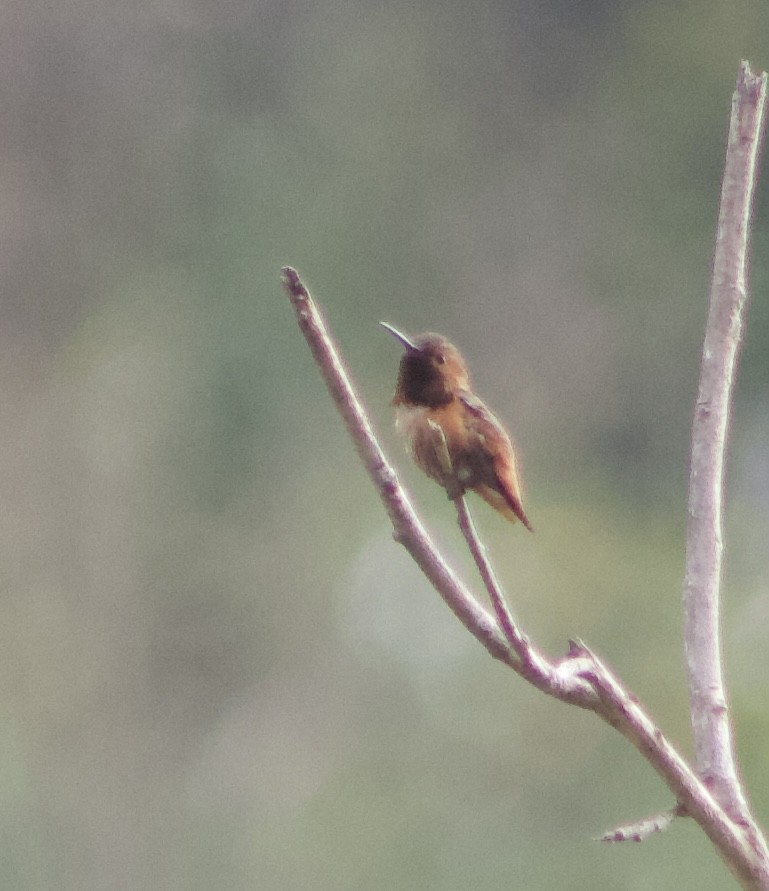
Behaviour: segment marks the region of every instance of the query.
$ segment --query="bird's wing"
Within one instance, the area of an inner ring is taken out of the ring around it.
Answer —
[[[522,487],[521,476],[516,453],[513,443],[501,423],[480,399],[469,392],[464,391],[458,396],[469,412],[469,416],[474,422],[474,435],[485,441],[490,458],[487,465],[479,475],[476,491],[499,510],[498,494],[503,496],[505,502],[527,529],[532,529],[522,505]],[[496,462],[491,458],[496,455]]]

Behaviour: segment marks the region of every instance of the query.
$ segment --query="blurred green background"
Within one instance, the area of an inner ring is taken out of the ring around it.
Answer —
[[[2,580],[0,739],[0,885],[14,889],[689,889],[734,887],[725,869],[696,826],[683,820],[646,844],[606,847],[590,840],[604,830],[670,805],[670,794],[635,752],[597,719],[539,696],[493,660],[460,627],[398,547],[317,374],[278,281],[282,264],[296,265],[325,312],[386,446],[452,563],[478,588],[444,494],[410,466],[392,428],[391,398],[399,352],[377,321],[450,335],[470,360],[478,390],[509,426],[522,449],[534,537],[503,523],[479,501],[476,513],[523,625],[549,653],[563,653],[569,636],[582,636],[613,665],[687,755],[691,750],[681,639],[681,590],[688,435],[703,333],[730,100],[740,58],[769,67],[769,20],[764,2],[487,0],[477,3],[350,2],[27,0],[2,6],[3,43],[1,380]],[[724,644],[743,770],[759,816],[769,824],[769,600],[766,547],[769,530],[769,193],[765,175],[756,204],[750,315],[734,417],[727,496]]]

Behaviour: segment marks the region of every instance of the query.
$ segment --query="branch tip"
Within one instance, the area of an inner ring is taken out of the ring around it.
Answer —
[[[579,639],[568,639],[568,650],[565,658],[576,659],[586,657],[590,657],[592,654],[583,642]]]
[[[309,294],[306,288],[303,284],[296,270],[290,266],[284,266],[281,270],[281,277],[284,285],[292,298],[307,300],[309,299]]]
[[[603,834],[594,840],[604,842],[642,842],[654,834],[666,830],[677,816],[681,816],[680,806],[677,805],[673,807],[636,822],[620,826]]]

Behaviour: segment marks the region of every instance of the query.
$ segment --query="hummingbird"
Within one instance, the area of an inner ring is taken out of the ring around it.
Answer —
[[[419,468],[446,489],[450,498],[457,498],[468,490],[474,491],[503,516],[512,522],[518,518],[529,531],[533,531],[522,505],[520,472],[514,446],[503,426],[482,400],[473,393],[467,365],[460,351],[442,335],[428,332],[411,339],[389,324],[382,322],[382,326],[400,342],[405,351],[401,359],[395,394],[392,400],[396,410],[396,428],[405,436],[410,453]]]

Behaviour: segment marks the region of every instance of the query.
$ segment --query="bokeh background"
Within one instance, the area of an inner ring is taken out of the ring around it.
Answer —
[[[12,1],[2,5],[0,405],[0,581],[0,885],[10,889],[721,889],[733,883],[697,827],[684,821],[643,845],[606,847],[590,840],[603,830],[670,805],[670,795],[633,749],[595,718],[539,696],[493,660],[461,628],[399,549],[310,359],[278,280],[281,265],[296,265],[323,308],[387,448],[452,563],[477,585],[444,494],[410,466],[392,428],[390,400],[399,350],[376,323],[383,318],[412,333],[438,329],[462,345],[480,392],[512,429],[523,454],[534,537],[503,523],[480,503],[476,513],[518,615],[537,643],[558,655],[571,635],[584,638],[612,663],[686,754],[691,751],[681,639],[681,591],[688,435],[702,339],[730,100],[740,58],[769,67],[769,18],[764,2],[482,0],[476,3],[240,0]],[[764,176],[756,204],[750,313],[731,438],[726,523],[724,646],[743,770],[759,817],[769,824],[769,603],[767,543],[769,532],[769,190]]]

